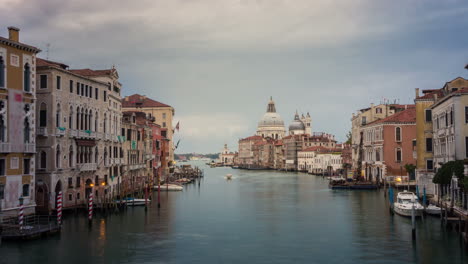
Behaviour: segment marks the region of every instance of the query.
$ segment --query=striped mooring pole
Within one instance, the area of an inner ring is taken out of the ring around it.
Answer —
[[[62,223],[62,191],[59,191],[57,198],[57,222],[60,227]]]
[[[18,219],[19,221],[19,228],[22,229],[23,229],[24,219],[24,207],[23,203],[24,199],[23,197],[20,197],[19,200],[20,205],[19,210],[19,217],[18,215],[19,219]]]
[[[91,222],[93,215],[93,192],[91,191],[89,196],[88,211],[88,218],[89,222]]]

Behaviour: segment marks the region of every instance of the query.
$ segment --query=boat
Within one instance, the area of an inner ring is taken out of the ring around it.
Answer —
[[[121,203],[124,204],[128,206],[141,206],[146,204],[147,203],[151,202],[151,200],[150,199],[144,200],[146,199],[127,198],[124,198],[122,201],[118,200],[115,202],[119,204]]]
[[[239,166],[233,166],[230,168],[235,169],[239,169]]]
[[[397,201],[394,203],[393,208],[394,212],[402,216],[407,216],[411,217],[413,208],[414,207],[415,216],[422,216],[423,210],[424,212],[424,208],[418,201],[418,197],[412,192],[406,191],[404,191],[397,194]]]
[[[331,177],[329,180],[329,187],[332,189],[348,189],[350,188],[349,184],[346,183],[346,179],[339,177]]]
[[[173,184],[164,184],[166,185],[161,185],[160,187],[161,189],[159,190],[164,191],[183,191],[183,187],[181,185]],[[157,190],[158,188],[158,186],[154,186],[154,189]]]
[[[226,177],[226,179],[231,180],[232,178],[232,174],[227,174]]]
[[[440,215],[442,211],[443,213],[444,211],[444,209],[439,207],[435,205],[430,204],[430,205],[426,207],[425,212],[430,215]]]

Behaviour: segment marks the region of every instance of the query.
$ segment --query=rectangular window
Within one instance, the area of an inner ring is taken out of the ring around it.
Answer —
[[[89,91],[89,98],[92,98],[94,96],[92,94],[93,90],[92,86],[88,87],[90,88]]]
[[[465,123],[468,123],[468,107],[465,107]]]
[[[431,170],[435,169],[433,167],[433,160],[426,160],[426,168],[427,170]]]
[[[401,162],[402,158],[402,156],[401,149],[397,149],[396,152],[396,162],[399,163]]]
[[[89,89],[88,85],[85,85],[85,96],[88,97],[88,89]]]
[[[61,88],[61,76],[56,76],[56,87],[59,91]]]
[[[401,129],[400,127],[396,127],[395,130],[395,138],[397,142],[400,142],[401,140]]]
[[[77,193],[76,199],[79,200],[80,200],[80,193]]]
[[[166,127],[166,122],[163,122],[162,125],[164,127]]]
[[[364,116],[363,115],[361,125],[365,125],[366,123],[366,117]]]
[[[98,88],[95,88],[95,99],[98,100]]]
[[[432,110],[430,109],[426,109],[425,112],[425,121],[427,122],[431,122],[432,120]]]
[[[70,80],[69,83],[69,87],[70,93],[73,93],[73,84],[74,86],[73,80]]]
[[[81,96],[84,96],[84,85],[85,84],[81,83],[81,93],[80,91]]]
[[[81,185],[81,178],[80,177],[76,177],[76,187],[80,187]]]
[[[450,124],[453,125],[453,109],[451,109],[450,114]]]
[[[131,129],[127,129],[127,140],[130,141],[131,139]]]
[[[107,91],[103,91],[103,96],[104,98],[103,99],[105,103],[107,100]]]
[[[4,199],[4,193],[5,185],[1,184],[0,185],[0,200]]]
[[[426,138],[426,152],[432,152],[433,150],[433,139],[431,138]]]
[[[68,188],[73,188],[73,179],[74,178],[70,177],[68,179]]]
[[[5,159],[0,159],[0,176],[1,176],[5,175],[6,169],[6,164]]]
[[[69,201],[72,201],[72,194],[69,194],[68,199],[69,197]]]
[[[166,119],[166,113],[163,113],[162,115],[163,119]]]
[[[40,88],[42,89],[46,89],[47,87],[47,75],[40,75]]]
[[[30,174],[30,159],[24,159],[23,162],[23,174]]]
[[[466,156],[464,156],[468,158],[468,137],[465,137],[465,144]]]

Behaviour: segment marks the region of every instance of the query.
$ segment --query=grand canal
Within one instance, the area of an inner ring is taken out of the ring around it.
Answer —
[[[66,215],[61,235],[24,243],[3,243],[0,247],[0,263],[227,263],[467,263],[468,256],[462,248],[458,233],[441,229],[439,218],[429,218],[418,222],[416,244],[411,241],[411,224],[409,219],[389,215],[383,191],[330,191],[325,180],[320,177],[299,173],[286,173],[271,171],[245,171],[226,168],[204,168],[206,177],[198,183],[187,186],[182,193],[162,193],[162,205],[160,210],[154,202],[146,213],[144,208],[129,208],[126,212],[104,216],[97,214],[90,229],[84,216]],[[233,173],[234,179],[228,182],[224,177],[228,173]]]

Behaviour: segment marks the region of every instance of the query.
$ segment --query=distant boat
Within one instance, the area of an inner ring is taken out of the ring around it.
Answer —
[[[148,199],[145,202],[145,199],[127,198],[126,198],[122,200],[123,201],[117,200],[116,203],[122,203],[128,206],[140,206],[145,205],[145,204],[150,202],[152,200]]]
[[[227,174],[226,177],[226,179],[231,180],[233,175],[231,174]]]
[[[422,216],[423,210],[424,212],[424,208],[418,201],[418,197],[412,192],[406,191],[404,191],[397,194],[397,200],[394,204],[394,212],[402,216],[407,216],[411,217],[413,208],[414,206],[414,212],[415,216]]]

